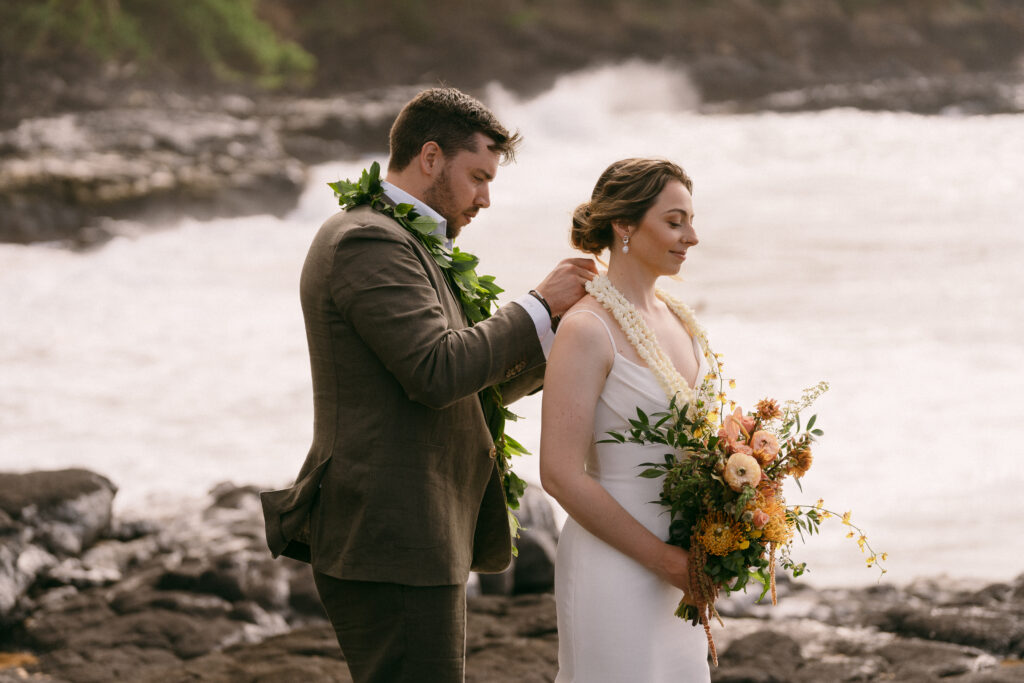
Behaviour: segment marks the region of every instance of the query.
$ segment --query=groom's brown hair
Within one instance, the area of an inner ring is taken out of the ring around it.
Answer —
[[[451,158],[460,150],[476,151],[475,134],[481,133],[494,140],[489,149],[501,154],[503,164],[514,161],[515,151],[521,139],[520,133],[510,133],[481,102],[455,88],[446,87],[428,89],[419,94],[403,107],[391,128],[389,138],[390,155],[388,169],[392,171],[402,171],[418,155],[425,144],[431,141],[437,143],[446,158]]]

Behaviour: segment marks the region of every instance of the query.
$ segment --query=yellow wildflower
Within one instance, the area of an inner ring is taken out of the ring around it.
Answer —
[[[848,511],[843,514],[842,519],[842,524],[849,526],[851,523],[851,519],[852,511]]]
[[[886,552],[883,552],[881,556],[881,558],[883,561],[887,561],[888,556]]]
[[[864,552],[867,540],[866,536],[862,535],[857,540],[858,545],[862,552]]]
[[[819,498],[815,505],[816,510],[817,509],[821,509],[822,508],[824,504],[824,500],[821,498]]]
[[[736,387],[736,383],[735,379],[730,379],[728,382],[729,388],[733,389]]]
[[[853,538],[855,535],[855,533],[851,530],[846,534],[846,538]]]

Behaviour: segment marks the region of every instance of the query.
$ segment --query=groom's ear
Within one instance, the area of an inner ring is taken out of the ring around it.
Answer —
[[[421,172],[426,176],[433,177],[438,174],[443,167],[445,159],[442,151],[439,145],[433,141],[428,141],[423,145],[417,158]]]

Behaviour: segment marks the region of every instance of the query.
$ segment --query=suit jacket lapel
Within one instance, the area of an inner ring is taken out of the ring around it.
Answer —
[[[437,264],[433,256],[425,246],[414,236],[410,234],[410,237],[417,247],[422,250],[427,257],[427,260],[439,278],[445,283],[447,292],[451,296],[458,311],[461,319],[466,326],[470,326],[471,323],[466,315],[460,298],[449,279],[445,274],[444,270]],[[386,194],[381,197],[384,202],[393,207],[397,205]],[[390,219],[394,219],[383,214]],[[403,225],[402,229],[406,230]]]

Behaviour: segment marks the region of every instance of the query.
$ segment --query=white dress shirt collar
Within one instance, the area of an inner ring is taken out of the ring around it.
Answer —
[[[452,249],[452,240],[448,239],[446,229],[447,222],[445,218],[423,202],[400,188],[386,181],[381,182],[384,194],[396,204],[402,203],[411,204],[419,215],[426,216],[433,219],[437,222],[437,227],[432,233],[443,241],[448,249]]]

